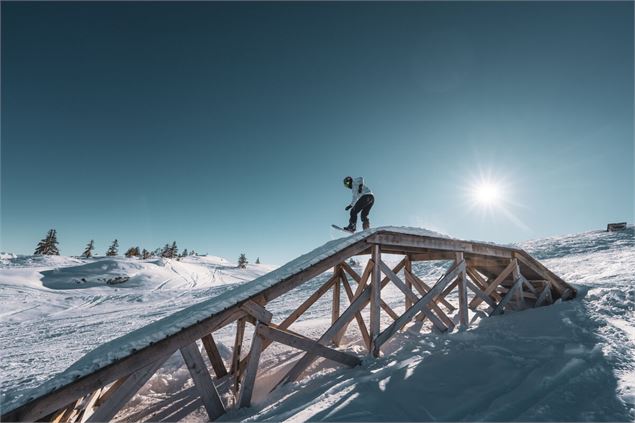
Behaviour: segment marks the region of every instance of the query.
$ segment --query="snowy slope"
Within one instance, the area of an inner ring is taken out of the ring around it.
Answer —
[[[119,257],[102,257],[87,259],[58,256],[20,256],[5,254],[0,264],[0,342],[3,346],[0,368],[3,403],[25,389],[37,386],[52,375],[65,369],[82,356],[99,345],[200,301],[216,296],[234,286],[270,272],[275,266],[263,265],[248,265],[246,269],[238,269],[235,264],[219,257],[201,256],[188,257],[180,261],[165,259],[138,260]],[[107,282],[123,276],[131,278],[126,282],[112,285]]]
[[[319,373],[267,396],[268,386],[257,386],[254,407],[229,413],[224,420],[463,420],[634,420],[634,398],[635,290],[633,286],[635,266],[635,243],[633,228],[621,233],[592,232],[524,243],[519,245],[542,260],[549,268],[580,289],[578,299],[548,307],[487,319],[467,333],[444,335],[422,335],[404,332],[390,342],[390,354],[377,360],[368,360],[356,369],[341,369],[323,362],[315,364]],[[226,292],[233,285],[189,288],[174,275],[174,290],[154,279],[131,289],[98,284],[82,289],[44,289],[37,268],[2,265],[0,272],[0,295],[16,312],[2,319],[2,345],[3,403],[69,365],[92,347],[191,304]],[[205,415],[191,389],[191,383],[179,355],[175,355],[119,416],[134,420],[182,418],[186,421],[205,421]],[[330,298],[323,298],[293,328],[315,338],[329,325]],[[297,354],[274,345],[263,354],[271,387]],[[324,275],[269,305],[278,318],[289,312],[329,276]],[[424,279],[435,280],[444,269],[426,263],[415,268]],[[218,333],[222,355],[229,358],[233,327]],[[398,312],[404,296],[395,290],[387,289],[384,297]],[[51,309],[52,321],[41,321],[40,309]],[[173,393],[178,393],[178,405],[163,403]],[[89,267],[80,271],[100,278],[99,272]],[[352,343],[347,346],[351,351],[361,351],[360,346]],[[90,348],[74,340],[79,338],[90,343]],[[24,354],[24,348],[35,353]],[[83,267],[82,262],[70,266]]]

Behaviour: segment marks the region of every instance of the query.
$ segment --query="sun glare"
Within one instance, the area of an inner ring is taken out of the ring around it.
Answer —
[[[486,182],[478,184],[474,189],[473,195],[477,203],[484,206],[493,206],[497,204],[501,199],[501,189],[497,184]]]

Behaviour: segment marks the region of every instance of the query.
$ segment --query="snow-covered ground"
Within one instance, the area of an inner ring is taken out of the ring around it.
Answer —
[[[320,360],[311,376],[267,394],[298,353],[275,343],[263,353],[263,378],[256,387],[254,407],[229,412],[223,420],[321,420],[344,421],[481,420],[634,421],[635,415],[635,234],[632,226],[627,231],[611,233],[597,231],[522,243],[518,245],[538,258],[562,278],[578,288],[578,298],[547,307],[485,319],[467,332],[442,335],[417,333],[413,328],[391,339],[382,358],[365,360],[362,366],[347,370]],[[1,362],[3,403],[65,368],[98,345],[197,302],[206,300],[270,270],[267,266],[250,266],[244,271],[219,258],[195,257],[182,261],[103,258],[84,260],[62,257],[19,257],[0,255],[0,295],[2,299],[0,341],[3,345]],[[119,419],[206,421],[206,415],[192,390],[192,383],[179,355],[175,354],[119,415]],[[316,339],[330,323],[330,299],[327,294],[291,328]],[[276,321],[288,314],[329,276],[323,275],[269,304]],[[415,271],[427,282],[434,282],[443,272],[443,263],[415,265]],[[224,358],[229,358],[233,341],[233,326],[214,334]],[[381,295],[399,313],[403,308],[403,295],[390,285]],[[362,353],[352,324],[343,347]],[[131,278],[122,284],[107,284],[125,277]]]

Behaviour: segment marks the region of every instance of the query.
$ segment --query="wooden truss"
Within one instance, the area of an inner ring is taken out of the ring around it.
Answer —
[[[298,380],[317,359],[324,359],[349,367],[360,365],[360,357],[337,349],[350,324],[357,326],[359,339],[370,355],[379,356],[383,346],[412,320],[430,322],[421,326],[441,333],[467,329],[471,322],[481,317],[550,304],[559,298],[566,300],[575,297],[575,290],[522,250],[481,243],[405,234],[380,230],[268,288],[257,295],[159,342],[149,346],[75,381],[3,414],[3,421],[99,422],[111,420],[174,352],[180,351],[193,380],[196,391],[211,420],[218,418],[230,407],[246,407],[250,405],[259,370],[261,353],[274,341],[302,351],[302,355],[280,380],[278,385]],[[267,308],[268,303],[320,274],[333,271],[331,277],[291,313],[276,324]],[[331,326],[317,339],[310,339],[293,331],[291,327],[316,301],[326,295],[332,295]],[[432,260],[449,260],[449,266],[443,276],[436,281],[427,283],[413,272],[413,263]],[[230,324],[236,324],[236,333],[231,362],[223,362],[213,333]],[[382,299],[382,291],[390,283],[404,294],[404,312],[398,313]],[[361,275],[346,263],[351,256],[369,256]],[[254,326],[249,352],[241,355],[247,324]],[[401,256],[396,265],[390,266],[381,256],[386,253]],[[381,329],[382,313],[393,322]],[[341,310],[342,296],[349,305]],[[367,306],[369,318],[365,319]]]

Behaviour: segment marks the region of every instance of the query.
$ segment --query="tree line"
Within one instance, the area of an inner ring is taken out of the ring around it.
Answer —
[[[144,248],[141,250],[139,246],[130,247],[123,255],[129,258],[135,257],[145,259],[154,257],[173,258],[178,259],[188,256],[194,256],[198,255],[194,250],[188,251],[187,247],[180,253],[175,240],[171,244],[167,243],[161,248],[150,251]],[[59,255],[57,234],[55,229],[50,229],[47,234],[37,245],[34,254],[37,255]],[[80,257],[89,258],[94,257],[94,240],[90,240]],[[105,256],[117,256],[119,253],[119,244],[116,238],[107,250]],[[244,269],[249,262],[246,256],[243,252],[238,259],[238,267]],[[258,257],[255,264],[261,264]]]

